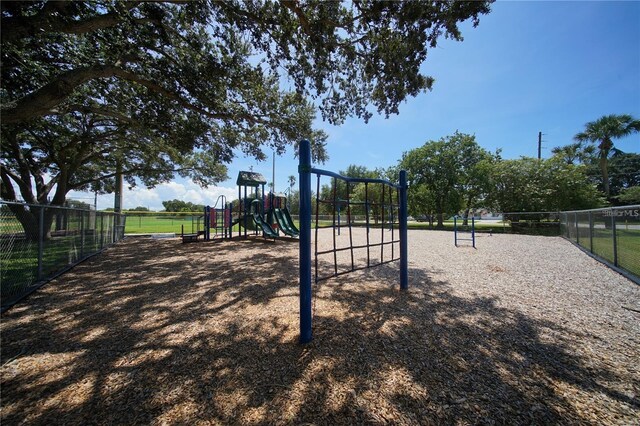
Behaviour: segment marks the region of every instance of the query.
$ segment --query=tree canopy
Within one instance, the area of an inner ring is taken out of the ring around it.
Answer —
[[[0,92],[3,148],[1,169],[3,199],[17,200],[14,184],[25,201],[62,205],[69,190],[110,191],[116,174],[121,172],[131,187],[139,181],[150,188],[179,174],[205,186],[226,179],[226,166],[238,151],[261,160],[266,158],[263,148],[280,153],[303,137],[312,140],[314,161],[326,160],[326,134],[311,127],[318,108],[324,120],[337,125],[350,115],[368,120],[374,112],[394,115],[405,98],[431,89],[434,79],[420,71],[429,49],[435,47],[440,37],[463,40],[457,23],[470,18],[476,26],[481,15],[489,12],[490,1],[478,2],[402,1],[392,2],[256,1],[184,1],[130,2],[101,0],[65,2],[51,1],[2,1],[1,87]],[[35,193],[29,182],[36,181]]]
[[[489,13],[489,2],[459,2],[421,1],[372,2],[276,1],[239,2],[241,1],[213,1],[122,2],[114,1],[54,2],[2,2],[3,58],[12,87],[3,100],[2,119],[3,123],[15,123],[63,109],[68,111],[109,106],[73,102],[72,97],[93,81],[103,96],[110,96],[116,82],[127,82],[131,86],[216,120],[233,119],[255,124],[277,124],[278,116],[260,108],[279,99],[272,91],[274,77],[284,74],[292,81],[296,94],[319,99],[323,118],[333,123],[340,123],[346,116],[371,117],[370,106],[385,114],[397,113],[399,102],[432,87],[434,78],[421,74],[420,67],[441,36],[463,40],[457,23],[471,18],[476,26],[481,14]],[[75,101],[88,101],[86,94]],[[28,68],[35,68],[35,73],[24,72]]]
[[[640,154],[632,153],[626,153],[616,150],[610,157],[608,166],[610,189],[610,194],[614,200],[624,201],[627,198],[615,198],[619,195],[635,187],[640,187]],[[631,190],[632,192],[638,190]]]
[[[598,119],[585,124],[585,130],[576,134],[573,138],[579,142],[587,142],[597,144],[597,154],[602,175],[604,191],[608,198],[610,195],[610,185],[608,169],[609,155],[614,148],[614,139],[621,138],[636,133],[640,132],[640,120],[636,119],[628,114],[617,115],[613,114],[603,116]]]
[[[604,203],[601,193],[597,190],[596,186],[587,179],[585,166],[579,165],[567,164],[562,158],[554,157],[544,160],[524,157],[516,160],[503,160],[495,164],[492,171],[493,188],[490,192],[487,201],[487,205],[499,211],[506,212],[552,212],[566,210],[584,209],[601,207]]]
[[[204,212],[204,205],[187,202],[182,200],[174,199],[173,200],[163,201],[162,204],[166,212]]]
[[[416,214],[436,212],[439,226],[443,227],[444,215],[457,213],[461,208],[470,208],[489,191],[489,168],[494,158],[491,154],[479,146],[475,140],[475,136],[462,133],[455,131],[454,135],[445,137],[437,141],[429,141],[422,146],[406,153],[400,163],[400,168],[407,170],[410,187],[409,200],[410,204],[409,209]]]
[[[621,192],[626,190],[635,186],[640,186],[640,154],[623,152],[613,146],[607,155],[607,180],[609,187],[609,191],[610,201],[615,204],[620,203],[622,199],[617,197]],[[604,180],[602,170],[602,159],[601,154],[594,145],[583,142],[577,142],[565,146],[557,147],[552,150],[554,157],[569,164],[578,164],[584,166],[587,179],[591,182],[596,184],[601,191],[605,192]]]

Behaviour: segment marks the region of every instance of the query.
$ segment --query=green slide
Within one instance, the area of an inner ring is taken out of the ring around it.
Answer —
[[[254,213],[253,215],[253,219],[256,225],[257,225],[262,229],[264,236],[266,236],[272,238],[276,238],[280,237],[278,235],[273,229],[263,218],[260,214]]]
[[[290,223],[287,221],[286,217],[281,209],[274,208],[273,213],[278,224],[280,228],[287,235],[294,237],[298,237],[300,232],[294,227],[292,228]]]
[[[295,225],[293,220],[287,208],[282,208],[281,211],[290,229],[297,234],[301,233]]]

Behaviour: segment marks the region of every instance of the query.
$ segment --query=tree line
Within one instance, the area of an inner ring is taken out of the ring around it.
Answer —
[[[352,165],[339,173],[348,177],[388,179],[397,183],[398,170],[403,169],[407,171],[409,187],[408,194],[409,215],[427,218],[441,228],[446,218],[461,212],[466,219],[471,208],[486,208],[496,212],[550,212],[603,207],[610,204],[619,205],[640,203],[640,154],[623,152],[615,148],[612,140],[640,131],[640,122],[629,115],[611,115],[586,124],[586,131],[576,134],[574,143],[553,149],[553,157],[546,159],[522,157],[518,159],[503,159],[499,150],[492,153],[481,147],[473,135],[458,132],[440,139],[427,141],[424,145],[404,153],[398,164],[387,169],[370,170],[363,166]],[[365,195],[372,200],[382,200],[379,185],[369,185],[368,194],[364,194],[364,184],[353,185],[348,190],[342,180],[321,186],[319,198],[328,201],[318,205],[318,214],[331,215],[335,206],[341,206],[343,213],[348,199],[353,204],[355,211],[365,214],[361,207],[355,207],[365,200]],[[375,219],[381,214],[375,210],[369,212]]]

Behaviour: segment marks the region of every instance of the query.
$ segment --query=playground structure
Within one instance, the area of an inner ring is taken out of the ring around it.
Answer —
[[[206,209],[205,214],[196,218],[195,231],[194,233],[194,227],[193,218],[192,216],[191,233],[184,233],[184,225],[181,225],[181,238],[183,243],[193,242],[197,242],[201,235],[205,235],[206,229],[206,225],[203,231],[200,228],[201,219],[203,223],[206,223]]]
[[[231,208],[230,203],[227,203],[225,195],[220,195],[213,207],[206,206],[204,212],[204,230],[205,240],[209,241],[219,236],[223,239],[227,239],[231,237],[231,232],[232,228],[231,221]],[[221,207],[217,207],[219,203]]]
[[[238,188],[238,200],[229,203],[224,195],[219,196],[214,206],[205,206],[202,224],[204,229],[200,229],[200,216],[195,232],[185,234],[183,229],[181,235],[183,242],[196,242],[202,234],[206,242],[218,238],[224,240],[233,239],[233,227],[238,225],[238,237],[247,238],[251,235],[258,236],[261,230],[263,237],[276,239],[285,236],[295,238],[299,236],[299,231],[295,225],[286,204],[287,198],[284,194],[264,194],[264,188],[266,181],[260,173],[241,171],[238,176],[237,182]]]
[[[460,238],[458,235],[459,231],[461,234],[463,231],[459,229],[457,221],[459,217],[456,214],[454,217],[454,245],[459,248],[458,241],[471,241],[474,249],[476,248],[475,243],[475,220],[473,216],[471,216],[471,223],[470,234],[471,238]]]
[[[264,188],[267,181],[261,174],[249,171],[240,171],[237,180],[238,189],[237,218],[232,221],[231,226],[239,223],[238,236],[246,238],[250,235],[249,231],[253,231],[255,236],[262,230],[262,237],[275,239],[283,236],[298,237],[299,231],[295,225],[286,204],[286,196],[282,194],[265,193]],[[253,191],[248,191],[249,187]]]
[[[197,242],[202,235],[205,241],[209,241],[217,237],[224,239],[230,238],[231,234],[231,212],[230,203],[227,203],[225,195],[220,195],[217,199],[213,207],[207,205],[204,209],[203,216],[198,216],[194,232],[193,220],[192,223],[192,233],[184,233],[184,225],[182,225],[181,239],[183,243],[193,242]],[[201,229],[201,222],[204,227]]]
[[[400,289],[405,291],[408,287],[407,204],[407,186],[406,171],[399,171],[399,185],[382,179],[351,178],[329,171],[313,168],[311,164],[311,149],[309,140],[302,140],[299,147],[300,223],[300,239],[299,252],[300,270],[299,274],[300,296],[300,344],[312,341],[312,264],[311,247],[312,211],[311,173],[315,174],[317,178],[315,222],[316,240],[313,263],[315,267],[314,281],[316,285],[320,281],[355,271],[399,260],[400,266]],[[323,226],[333,228],[333,249],[324,251],[318,251],[318,229],[322,227],[319,223],[319,207],[321,203],[332,205],[333,215],[332,225]],[[365,210],[366,244],[357,246],[353,244],[351,213],[352,206],[358,206]],[[336,234],[340,228],[336,222],[337,210],[344,204],[346,204],[350,243],[348,247],[336,248]],[[381,243],[371,244],[369,238],[372,207],[381,208],[382,223],[380,227],[382,233]],[[333,273],[325,276],[318,276],[318,255],[333,254]],[[333,194],[330,200],[319,199],[321,176],[333,178]],[[347,271],[338,271],[336,252],[350,250],[351,264]],[[366,266],[356,267],[354,260],[354,249],[366,249],[367,255]],[[364,200],[350,200],[350,186],[364,184]],[[346,200],[337,197],[337,181],[346,183]],[[374,200],[370,195],[369,188],[373,185],[381,185],[380,200]],[[384,240],[386,213],[390,213],[390,222],[391,240]],[[371,262],[371,247],[380,247],[380,262]],[[391,260],[384,261],[384,247],[391,245]],[[399,245],[399,254],[394,251],[394,243]],[[398,232],[394,233],[396,225]]]
[[[288,208],[287,207],[287,196],[284,194],[275,194],[271,192],[266,196],[267,222],[273,224],[272,227],[276,226],[276,231],[280,230],[286,235],[290,237],[298,237],[300,232],[294,223]]]

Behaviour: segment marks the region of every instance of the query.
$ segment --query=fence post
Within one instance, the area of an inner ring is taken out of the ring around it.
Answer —
[[[400,235],[400,286],[401,290],[406,290],[408,287],[408,245],[407,214],[407,176],[405,170],[401,170],[399,175],[400,191],[400,206],[399,210],[400,218],[400,223],[399,227]]]
[[[38,225],[39,229],[38,248],[38,258],[37,275],[37,279],[41,280],[43,276],[43,262],[44,240],[44,211],[45,207],[40,205],[39,210],[39,221]]]
[[[614,211],[615,210],[611,209],[612,232],[613,238],[613,255],[614,259],[613,260],[614,266],[618,267],[617,244],[617,236],[616,223]]]
[[[104,245],[104,216],[105,214],[101,212],[100,215],[100,249],[102,249]]]
[[[590,247],[590,252],[593,253],[593,222],[592,211],[590,211],[588,212],[589,222],[589,229]]]
[[[577,213],[576,211],[574,214],[574,219],[576,234],[576,242],[579,246],[580,241],[579,234],[579,229]]]
[[[85,215],[84,210],[80,212],[81,219],[80,230],[81,234],[80,245],[81,245],[80,250],[80,259],[84,259],[84,254],[85,234],[84,229],[85,229],[84,225],[85,219]]]
[[[299,251],[299,258],[300,269],[299,273],[300,301],[300,343],[309,343],[312,339],[312,305],[311,282],[311,149],[309,140],[301,140],[299,148],[299,181],[300,185],[299,200],[299,218],[300,222]]]

